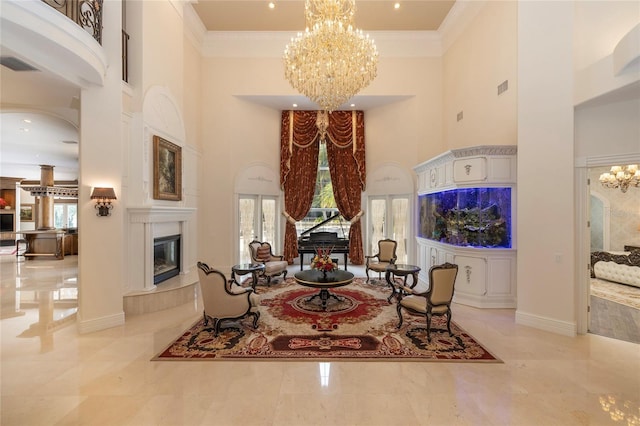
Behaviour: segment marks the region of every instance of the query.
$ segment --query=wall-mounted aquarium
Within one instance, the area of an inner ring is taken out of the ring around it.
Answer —
[[[420,212],[419,237],[459,246],[506,248],[512,248],[511,188],[462,188],[435,193],[419,195],[418,199]]]

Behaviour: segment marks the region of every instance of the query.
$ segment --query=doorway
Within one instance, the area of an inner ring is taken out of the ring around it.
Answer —
[[[410,217],[409,213],[410,199],[408,195],[395,195],[391,196],[373,196],[369,198],[369,205],[368,209],[370,213],[369,217],[368,226],[369,245],[367,253],[378,253],[378,242],[383,239],[391,239],[397,242],[396,254],[397,258],[396,263],[400,264],[404,264],[408,263],[407,254],[407,244],[409,237],[408,230],[409,232]]]
[[[627,249],[638,241],[637,228],[640,223],[640,190],[632,188],[624,192],[617,188],[605,188],[599,182],[599,175],[609,171],[608,165],[588,168],[589,205],[588,212],[590,254],[597,257],[599,252],[617,255],[628,253]],[[640,343],[640,288],[600,277],[593,273],[588,279],[588,304],[589,308],[588,323],[588,331],[591,333],[629,342]]]
[[[269,242],[277,253],[278,249],[277,244],[278,241],[277,234],[277,202],[275,197],[259,195],[239,195],[238,204],[239,242],[239,251],[238,255],[240,263],[251,263],[251,259],[248,247],[249,243],[254,240],[265,241]]]

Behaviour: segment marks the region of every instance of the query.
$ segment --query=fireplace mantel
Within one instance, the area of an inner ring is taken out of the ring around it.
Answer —
[[[192,215],[196,210],[195,208],[175,207],[165,207],[152,206],[148,207],[138,207],[128,208],[130,219],[130,223],[146,223],[169,222],[180,222],[190,220]]]
[[[171,232],[182,236],[180,263],[181,275],[188,274],[190,266],[186,259],[190,259],[190,253],[189,248],[191,243],[190,238],[193,234],[191,225],[196,209],[184,207],[142,206],[128,208],[130,239],[130,252],[131,270],[138,272],[133,272],[127,289],[129,293],[150,292],[155,290],[153,267],[153,242],[155,237],[160,237],[162,230],[166,230],[167,225],[177,231]],[[141,266],[138,259],[144,259]]]

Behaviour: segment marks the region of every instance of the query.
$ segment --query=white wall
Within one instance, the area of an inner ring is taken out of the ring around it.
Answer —
[[[627,32],[640,22],[640,3],[636,1],[617,0],[597,1],[575,1],[574,51],[573,49],[574,67],[576,72],[586,69],[612,53],[615,46]]]
[[[576,334],[574,257],[573,146],[573,80],[572,39],[574,20],[572,2],[518,2],[518,225],[517,322],[569,335]]]
[[[608,156],[616,154],[628,154],[633,153],[640,154],[640,105],[640,96],[615,102],[602,103],[598,102],[588,103],[575,109],[575,117],[576,158],[584,158],[598,156]]]
[[[280,111],[252,103],[234,96],[238,94],[252,93],[252,88],[257,90],[260,81],[268,81],[282,70],[280,61],[275,59],[225,58],[204,58],[202,74],[209,76],[202,83],[202,175],[199,210],[200,223],[198,258],[219,269],[229,272],[232,265],[236,263],[234,222],[234,184],[237,174],[249,164],[261,162],[279,171]]]
[[[122,296],[122,286],[125,279],[124,257],[125,237],[123,230],[126,204],[121,200],[121,178],[123,174],[122,162],[124,147],[120,138],[122,114],[121,68],[120,64],[121,38],[120,32],[121,10],[119,2],[110,2],[111,7],[105,8],[103,16],[104,26],[110,30],[103,33],[103,46],[108,56],[110,65],[103,86],[83,89],[81,93],[81,105],[80,150],[79,154],[80,178],[78,204],[79,251],[83,254],[78,257],[79,302],[78,327],[81,332],[95,331],[124,323]],[[117,198],[110,217],[96,217],[93,201],[89,199],[92,187],[114,187]]]
[[[367,155],[367,170],[374,170],[380,163],[399,162],[411,175],[417,160],[425,160],[438,154],[444,150],[442,127],[442,112],[440,100],[442,96],[442,62],[440,58],[395,58],[382,61],[382,68],[379,73],[380,78],[372,89],[376,89],[380,93],[394,93],[411,94],[408,99],[380,107],[371,109],[365,112],[365,131]]]
[[[141,1],[143,9],[142,17],[143,41],[142,57],[141,82],[143,93],[150,87],[157,86],[167,87],[176,99],[178,105],[182,106],[183,98],[183,60],[184,32],[182,2],[165,1]]]
[[[575,20],[574,33],[573,37],[574,41],[575,98],[575,103],[580,104],[600,96],[604,96],[617,89],[626,89],[629,85],[640,81],[640,63],[638,59],[640,52],[640,46],[637,41],[640,30],[640,2],[634,1],[611,1],[574,1]],[[625,49],[616,50],[620,43],[626,37],[636,41],[626,45]],[[632,61],[627,67],[619,68],[620,62]]]
[[[444,89],[442,107],[446,150],[479,145],[517,145],[517,94],[518,90],[517,61],[517,15],[518,1],[488,1],[478,12],[474,19],[447,50],[443,57],[443,67]],[[508,81],[508,90],[498,95],[497,88],[503,81]],[[457,114],[463,111],[463,120],[457,121]]]

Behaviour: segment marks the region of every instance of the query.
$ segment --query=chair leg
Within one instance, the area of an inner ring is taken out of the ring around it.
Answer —
[[[430,332],[431,326],[431,322],[432,314],[428,312],[426,315],[427,319],[427,335],[428,341],[430,344],[431,340]]]
[[[453,333],[452,333],[450,325],[451,321],[451,311],[449,308],[447,311],[447,329],[449,333],[450,337],[453,337]]]
[[[366,268],[366,272],[367,278],[366,282],[368,283],[369,281],[369,270],[370,269]]]
[[[260,316],[260,312],[254,312],[250,314],[254,317],[253,322],[252,324],[254,329],[257,329],[257,323]]]
[[[214,324],[214,337],[217,337],[219,333],[222,320],[217,318],[213,318]]]
[[[284,271],[283,280],[286,280],[287,275],[288,271],[286,270]]]
[[[401,311],[401,306],[398,302],[397,307],[397,313],[399,318],[399,322],[397,326],[398,330],[402,325],[403,323],[403,319]]]
[[[206,312],[203,311],[204,323],[205,326],[207,326],[209,322],[208,315],[207,317]]]

